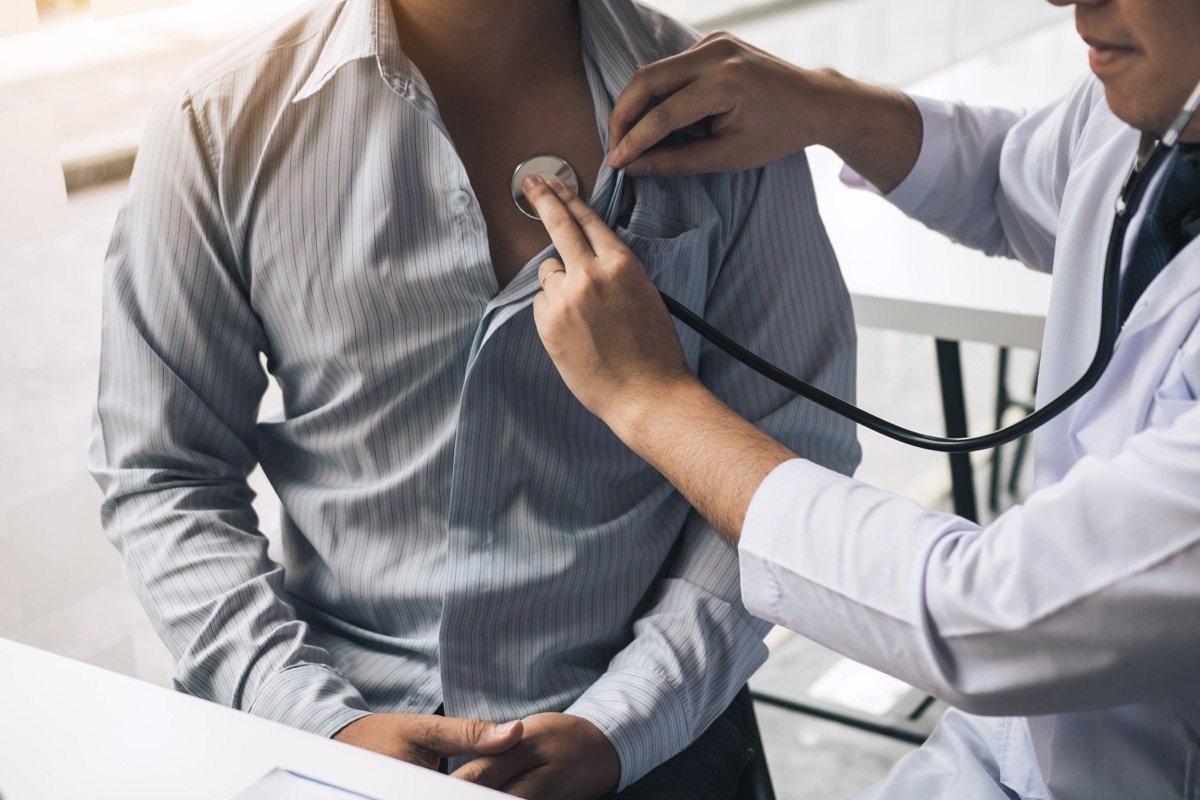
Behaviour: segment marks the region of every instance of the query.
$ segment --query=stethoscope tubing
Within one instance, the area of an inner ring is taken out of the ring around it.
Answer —
[[[1177,148],[1159,145],[1141,167],[1134,161],[1120,191],[1107,248],[1103,275],[1100,330],[1095,354],[1087,370],[1072,386],[1019,421],[993,433],[972,437],[941,437],[910,430],[868,412],[785,371],[743,347],[675,299],[660,291],[660,296],[673,316],[724,352],[775,383],[868,429],[905,444],[925,450],[948,453],[966,453],[998,447],[1027,435],[1061,414],[1094,387],[1111,361],[1120,330],[1119,294],[1120,272],[1126,234],[1131,220],[1142,202],[1152,178],[1177,152]]]

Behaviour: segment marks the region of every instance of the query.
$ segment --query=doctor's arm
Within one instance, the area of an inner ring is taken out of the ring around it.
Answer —
[[[1093,77],[1083,79],[1065,99],[1030,114],[927,100],[847,78],[832,70],[806,71],[724,34],[713,34],[686,52],[640,69],[616,102],[610,120],[610,166],[626,168],[630,174],[678,175],[753,168],[816,144],[826,146],[906,213],[960,243],[992,255],[1012,257],[1041,270],[1051,269],[1059,209],[1075,148],[1074,139],[1087,116],[1103,102],[1103,90]],[[667,137],[700,122],[709,126],[705,138]]]
[[[897,91],[852,80],[830,69],[814,71],[802,69],[724,33],[713,33],[684,52],[639,69],[615,103],[610,119],[608,163],[615,168],[626,168],[631,175],[677,176],[710,172],[734,172],[763,166],[815,144],[828,146],[859,173],[885,192],[898,185],[916,162],[922,139],[922,120],[912,100]],[[668,137],[677,131],[691,129],[698,124],[706,126],[706,137],[680,145]]]
[[[571,389],[631,447],[673,482],[740,552],[744,601],[753,612],[976,714],[1032,715],[1131,702],[1191,679],[1200,665],[1194,621],[1200,604],[1200,431],[1200,407],[1192,407],[1169,426],[1137,434],[1113,459],[1085,458],[1058,484],[1039,491],[984,529],[798,458],[728,408],[696,381],[683,361],[666,311],[633,256],[565,190],[561,193],[589,241],[586,253],[542,267],[546,290],[534,304],[539,333]],[[529,191],[544,220],[553,217],[557,200],[541,185]]]

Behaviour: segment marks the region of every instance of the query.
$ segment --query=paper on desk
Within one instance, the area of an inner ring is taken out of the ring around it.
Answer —
[[[363,800],[374,800],[369,796],[336,786],[308,776],[281,768],[276,768],[246,790],[238,795],[232,800],[349,800],[354,797]]]

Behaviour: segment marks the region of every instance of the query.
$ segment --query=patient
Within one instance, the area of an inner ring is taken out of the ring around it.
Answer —
[[[653,11],[618,0],[342,0],[316,3],[189,71],[165,96],[152,115],[107,259],[102,363],[91,468],[106,492],[102,517],[142,601],[177,662],[175,685],[187,693],[434,768],[528,797],[732,797],[745,758],[744,712],[734,696],[765,657],[764,625],[741,607],[735,556],[669,485],[573,399],[538,342],[530,310],[549,237],[514,206],[508,184],[517,163],[546,152],[566,158],[598,210],[612,199],[616,175],[603,164],[610,105],[638,66],[687,48],[697,36]],[[853,394],[854,334],[848,297],[820,222],[803,156],[754,172],[669,181],[633,176],[621,230],[659,286],[771,360],[845,398]],[[767,383],[684,332],[685,353],[706,384],[741,413],[808,458],[849,474],[859,454],[849,425]],[[260,464],[282,501],[283,565],[270,561],[245,479]],[[257,420],[269,373],[283,390],[284,419]],[[510,731],[468,721],[524,721]]]

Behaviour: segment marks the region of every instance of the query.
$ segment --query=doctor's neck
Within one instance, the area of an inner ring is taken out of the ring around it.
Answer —
[[[455,79],[485,80],[502,76],[510,82],[536,78],[546,69],[560,69],[581,59],[578,9],[575,0],[390,0],[398,33],[404,53],[424,72],[435,71]]]

